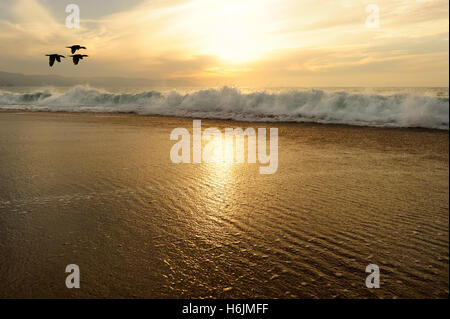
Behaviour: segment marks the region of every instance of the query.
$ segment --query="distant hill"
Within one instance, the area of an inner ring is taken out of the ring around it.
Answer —
[[[61,76],[49,75],[26,75],[17,73],[13,73],[3,72],[0,71],[0,86],[43,86],[48,85],[65,86],[72,85],[76,83],[73,79],[67,78]]]
[[[182,86],[198,86],[199,84],[189,79],[157,79],[159,80],[140,78],[105,77],[80,77],[76,78],[53,75],[26,75],[18,73],[0,72],[0,87],[42,86],[71,86],[81,84],[87,84],[100,87],[138,87],[157,86],[161,87]]]

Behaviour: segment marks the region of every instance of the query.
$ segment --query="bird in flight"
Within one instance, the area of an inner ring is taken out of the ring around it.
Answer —
[[[57,54],[47,54],[46,56],[50,57],[49,58],[49,64],[51,68],[54,64],[56,59],[57,62],[61,62],[61,57],[64,58],[65,58],[65,56]]]
[[[84,57],[88,57],[88,55],[85,55],[78,54],[74,55],[71,55],[71,56],[73,59],[73,63],[76,65],[78,65],[79,61],[80,59],[81,61]]]
[[[82,49],[87,49],[86,47],[78,45],[73,45],[69,47],[66,47],[71,49],[71,53],[74,54],[75,54],[76,51]]]

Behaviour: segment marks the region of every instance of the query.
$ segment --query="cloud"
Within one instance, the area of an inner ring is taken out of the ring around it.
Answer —
[[[200,0],[134,1],[134,6],[115,13],[108,9],[103,16],[98,6],[89,20],[82,20],[82,29],[67,29],[62,18],[55,19],[51,7],[37,0],[18,0],[0,4],[2,9],[8,9],[0,17],[0,39],[2,46],[0,69],[12,72],[71,74],[75,69],[67,62],[49,70],[43,54],[57,52],[68,53],[65,48],[68,44],[81,43],[88,46],[89,62],[80,64],[76,70],[78,76],[132,76],[167,79],[190,79],[205,83],[233,83],[247,85],[332,85],[362,83],[369,85],[383,85],[383,74],[400,85],[404,83],[437,83],[448,86],[448,60],[448,10],[448,2],[440,0],[418,1],[394,0],[377,0],[380,7],[381,28],[373,30],[365,29],[365,7],[370,1],[343,0],[339,1],[251,0],[206,1]],[[96,5],[83,2],[82,12]],[[429,75],[434,71],[435,77]]]

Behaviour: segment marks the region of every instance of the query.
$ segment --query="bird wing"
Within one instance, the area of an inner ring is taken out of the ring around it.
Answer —
[[[79,57],[75,56],[74,55],[73,60],[74,64],[77,65],[78,65],[79,61]]]
[[[56,60],[57,62],[61,62],[60,56],[56,56]]]
[[[50,56],[49,60],[49,64],[51,68],[54,64],[56,57],[54,56]]]
[[[73,55],[75,53],[77,49],[75,47],[71,47],[71,51]]]

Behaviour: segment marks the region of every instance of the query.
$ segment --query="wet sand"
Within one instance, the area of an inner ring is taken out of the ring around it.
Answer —
[[[449,298],[449,144],[448,131],[413,129],[388,129],[331,125],[246,123],[226,121],[202,121],[203,127],[279,127],[279,167],[275,175],[259,175],[259,164],[172,164],[169,151],[175,142],[169,140],[170,132],[177,127],[192,128],[192,119],[102,114],[42,113],[0,112],[0,293],[1,298],[208,298]],[[68,290],[65,285],[67,264],[78,264],[81,272],[81,288]],[[368,289],[365,285],[367,264],[378,264],[381,272],[380,289]]]

